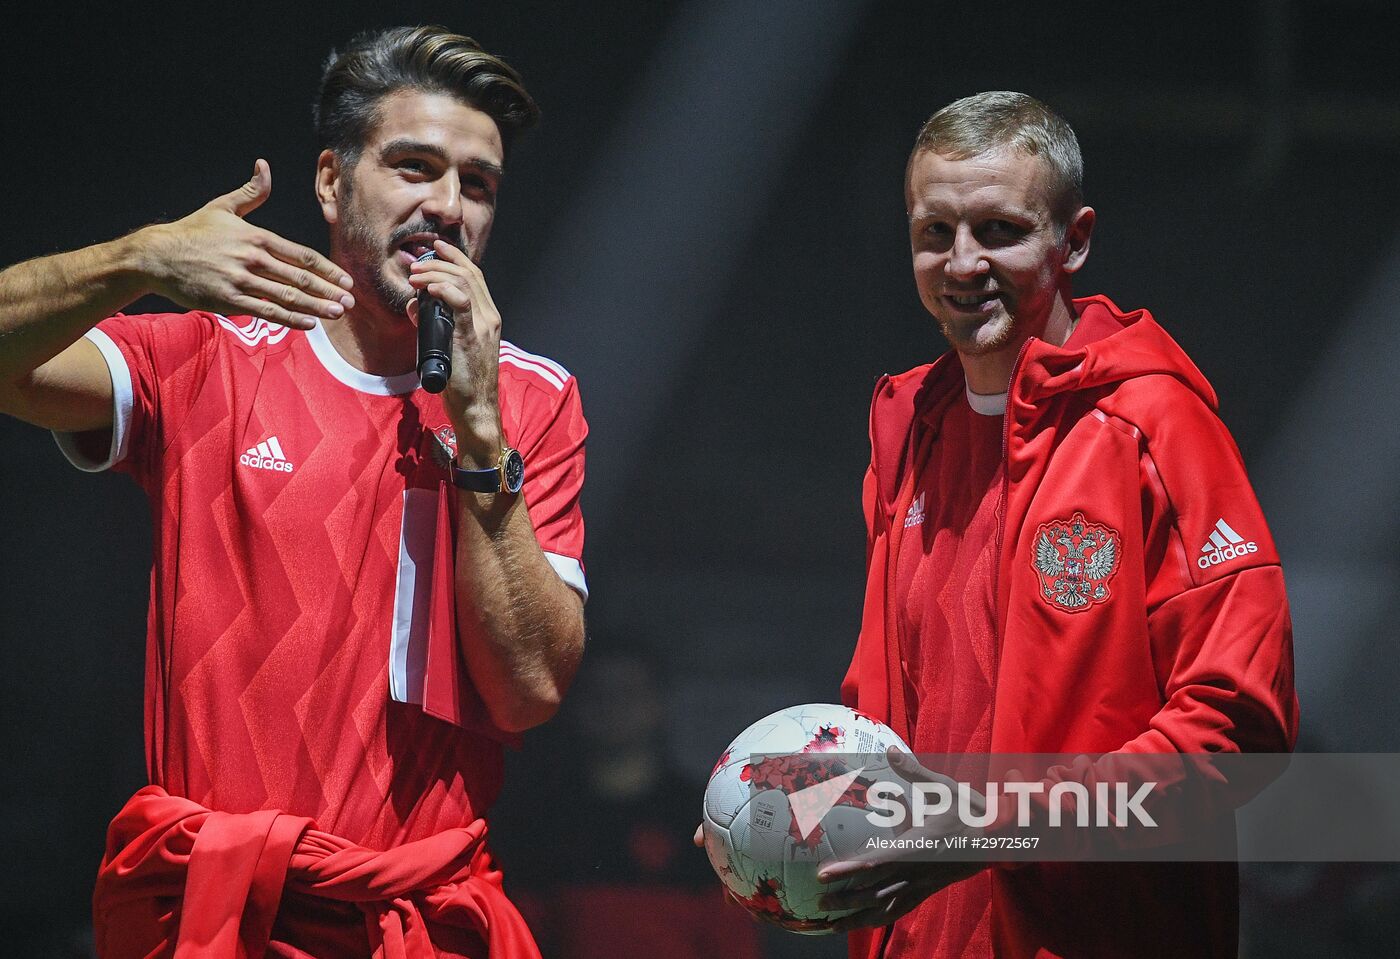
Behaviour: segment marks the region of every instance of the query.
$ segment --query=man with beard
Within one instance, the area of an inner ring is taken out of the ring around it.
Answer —
[[[918,753],[949,755],[975,769],[977,756],[1039,753],[1104,755],[1092,765],[1059,768],[1050,779],[1105,780],[1130,756],[1179,756],[1289,751],[1298,733],[1289,618],[1279,560],[1235,446],[1215,412],[1216,396],[1197,368],[1145,310],[1122,311],[1103,295],[1074,299],[1070,280],[1086,262],[1096,213],[1082,202],[1082,158],[1072,129],[1044,105],[1022,94],[993,91],[956,101],[927,121],[908,160],[905,189],[915,280],[922,301],[953,349],[937,361],[878,382],[870,416],[872,459],[863,490],[868,536],[866,600],[858,646],[843,688],[845,702],[889,723]],[[855,875],[854,887],[826,895],[827,908],[857,910],[838,925],[851,931],[852,955],[874,957],[1223,956],[1237,950],[1237,874],[1233,863],[1052,862],[988,868],[984,862],[906,861],[887,853],[822,868],[823,879]],[[932,772],[902,756],[905,778],[930,780]],[[965,831],[947,815],[928,828]]]
[[[509,144],[538,114],[515,71],[467,38],[433,26],[363,34],[327,61],[318,102],[316,196],[330,230],[330,258],[244,222],[271,194],[271,169],[259,159],[250,182],[184,218],[96,246],[19,264],[0,274],[0,410],[54,431],[75,466],[128,471],[150,496],[156,539],[147,646],[145,726],[149,781],[113,819],[94,899],[97,950],[102,956],[235,955],[537,956],[486,849],[484,815],[500,788],[503,744],[553,715],[582,655],[584,582],[580,507],[585,430],[576,383],[560,365],[509,344],[480,268]],[[425,290],[456,312],[450,379],[440,396],[416,388],[416,294]],[[110,315],[145,293],[159,293],[193,312],[140,316]]]

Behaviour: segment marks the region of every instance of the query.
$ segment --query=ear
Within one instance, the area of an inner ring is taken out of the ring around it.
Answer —
[[[1085,263],[1089,253],[1091,236],[1096,219],[1096,212],[1090,207],[1084,206],[1071,219],[1065,231],[1066,254],[1063,268],[1065,273],[1071,274],[1077,272]]]
[[[338,222],[338,196],[340,179],[343,173],[340,158],[332,151],[328,149],[321,152],[317,160],[315,176],[315,192],[325,220],[329,225]]]

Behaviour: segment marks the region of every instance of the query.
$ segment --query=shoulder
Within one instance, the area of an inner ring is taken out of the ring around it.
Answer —
[[[211,349],[231,348],[250,353],[275,347],[287,340],[291,328],[272,324],[263,319],[247,316],[228,316],[206,311],[190,311],[185,313],[118,314],[103,321],[98,327],[105,332],[148,337],[154,344],[179,343]]]
[[[936,365],[935,363],[925,363],[900,373],[892,374],[886,374],[880,377],[877,383],[876,394],[877,399],[883,396],[893,396],[904,392],[917,390],[926,381]]]
[[[222,345],[239,348],[246,352],[265,351],[284,343],[292,331],[289,327],[273,324],[264,319],[248,316],[229,316],[213,313],[196,314],[208,318],[213,332]]]
[[[1130,422],[1151,437],[1177,424],[1219,423],[1218,416],[1204,397],[1189,385],[1175,376],[1165,373],[1154,373],[1125,380],[1100,399],[1097,405],[1104,412]]]
[[[530,352],[506,340],[502,340],[500,345],[499,364],[499,377],[504,389],[522,392],[539,391],[553,397],[577,388],[571,373],[556,361],[542,355]]]
[[[934,362],[920,365],[900,373],[882,375],[876,383],[871,403],[870,420],[872,436],[877,432],[903,432],[915,414],[935,407],[963,384],[962,373],[955,354],[949,353]]]

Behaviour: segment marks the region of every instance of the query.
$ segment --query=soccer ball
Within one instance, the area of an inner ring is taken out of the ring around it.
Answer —
[[[708,859],[733,898],[760,918],[797,933],[816,935],[831,933],[830,924],[851,911],[826,912],[817,906],[822,895],[843,888],[850,880],[822,883],[815,876],[821,863],[858,857],[872,838],[893,838],[895,829],[873,825],[868,818],[867,789],[877,781],[893,779],[884,754],[891,744],[909,752],[907,745],[888,726],[842,705],[811,704],[785,708],[749,726],[723,752],[711,775],[704,795],[703,832]]]

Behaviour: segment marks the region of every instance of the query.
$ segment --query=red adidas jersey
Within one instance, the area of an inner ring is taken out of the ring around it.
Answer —
[[[911,452],[910,467],[916,471],[915,496],[902,521],[904,531],[893,573],[905,674],[910,744],[916,754],[967,757],[950,774],[973,780],[986,769],[979,756],[990,752],[996,651],[995,573],[997,558],[996,540],[1002,481],[1003,416],[976,410],[961,396],[929,417],[924,441]],[[991,875],[985,871],[941,889],[894,925],[886,951],[889,956],[955,956],[972,959],[991,956]]]
[[[467,823],[485,813],[500,788],[503,736],[491,729],[454,643],[447,647],[457,662],[431,664],[430,625],[450,622],[451,584],[456,492],[447,473],[455,438],[440,397],[418,390],[416,373],[381,378],[358,371],[337,354],[321,327],[304,333],[251,318],[198,313],[109,318],[88,334],[106,358],[116,394],[111,446],[104,462],[86,460],[75,437],[59,436],[60,446],[79,468],[129,471],[151,498],[155,544],[149,615],[145,707],[146,752],[150,782],[212,809],[235,812],[275,809],[314,818],[320,828],[373,848],[384,848]],[[526,461],[524,496],[541,548],[562,579],[586,598],[580,504],[586,430],[575,380],[558,364],[502,342],[498,387],[505,435]],[[464,728],[426,713],[424,694],[436,676],[450,675]]]

